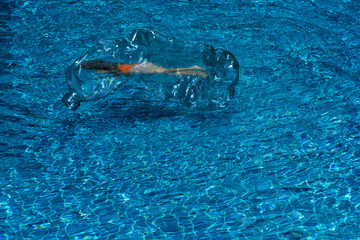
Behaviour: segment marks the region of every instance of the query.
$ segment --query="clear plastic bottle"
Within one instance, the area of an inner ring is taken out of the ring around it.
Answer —
[[[63,98],[64,103],[69,109],[76,110],[82,101],[95,101],[113,93],[120,95],[122,86],[141,88],[152,93],[157,97],[167,101],[178,102],[190,107],[205,110],[213,110],[225,107],[234,95],[239,76],[239,65],[236,59],[230,52],[220,49],[215,49],[209,45],[178,41],[168,37],[152,29],[142,28],[136,30],[125,39],[100,41],[98,45],[93,48],[67,68],[66,75],[69,91]],[[181,74],[144,74],[133,72],[126,74],[116,74],[109,72],[104,72],[83,68],[83,64],[90,61],[101,61],[117,64],[123,63],[127,64],[150,63],[169,69],[197,66],[207,74],[189,74],[189,70]]]

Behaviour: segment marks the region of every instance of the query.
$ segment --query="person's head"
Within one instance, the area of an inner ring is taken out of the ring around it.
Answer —
[[[86,69],[93,69],[104,72],[115,73],[118,71],[117,67],[119,63],[113,62],[108,62],[101,60],[92,60],[90,61],[82,62],[80,65],[81,68]]]

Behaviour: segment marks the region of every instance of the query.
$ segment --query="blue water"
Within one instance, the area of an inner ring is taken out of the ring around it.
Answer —
[[[316,0],[278,1],[273,0],[141,1],[92,1],[50,0],[46,1],[2,0],[1,5],[0,148],[0,239],[360,239],[360,132],[360,71],[360,3],[356,0]],[[240,77],[235,98],[225,110],[208,112],[191,110],[159,101],[140,101],[133,97],[112,96],[99,102],[85,103],[75,112],[67,110],[60,100],[67,91],[64,72],[67,66],[103,38],[122,38],[138,27],[149,26],[181,40],[208,44],[231,51],[240,63]]]

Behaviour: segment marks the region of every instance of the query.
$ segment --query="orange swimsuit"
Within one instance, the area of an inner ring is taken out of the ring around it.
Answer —
[[[126,74],[129,73],[130,69],[136,64],[129,64],[131,65],[125,64],[119,64],[118,66],[117,64],[117,69],[122,73]]]

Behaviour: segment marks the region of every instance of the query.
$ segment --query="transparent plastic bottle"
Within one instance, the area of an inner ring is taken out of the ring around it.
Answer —
[[[213,110],[225,107],[229,103],[235,92],[235,88],[239,78],[239,65],[236,59],[230,52],[220,49],[215,49],[209,45],[178,41],[168,37],[152,29],[142,28],[136,30],[126,38],[119,40],[110,40],[100,41],[98,45],[93,48],[67,68],[66,75],[69,91],[63,98],[64,103],[69,109],[76,110],[82,101],[95,101],[105,97],[110,94],[126,94],[121,92],[122,86],[141,88],[145,91],[149,91],[157,97],[166,101],[178,102],[187,106],[204,110]],[[116,74],[109,72],[101,72],[91,69],[85,69],[81,66],[88,61],[101,61],[117,64],[123,63],[127,64],[152,63],[167,69],[182,68],[192,66],[198,66],[206,73],[206,77],[198,74],[193,75],[185,73],[180,75],[170,74],[141,74],[134,72],[127,74]]]

